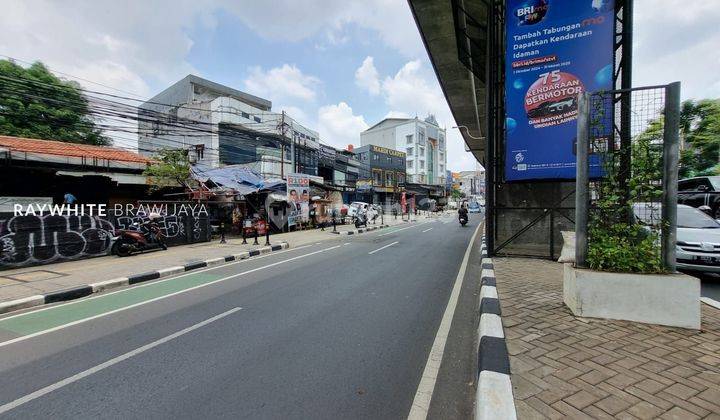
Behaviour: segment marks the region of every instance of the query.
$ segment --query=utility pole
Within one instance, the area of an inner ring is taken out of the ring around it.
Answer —
[[[280,125],[282,138],[281,141],[281,172],[281,179],[284,179],[284,154],[285,148],[284,143],[286,132],[285,121],[285,112],[284,109],[281,113],[281,123]]]
[[[294,130],[293,121],[291,118],[290,123],[291,147],[291,165],[293,173],[297,173],[296,163],[295,148],[295,137]]]

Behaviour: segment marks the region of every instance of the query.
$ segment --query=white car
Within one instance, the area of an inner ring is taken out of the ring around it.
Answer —
[[[720,223],[702,211],[686,205],[677,205],[677,226],[676,265],[678,270],[709,273],[720,273]],[[640,210],[643,206],[635,205],[634,212],[638,219],[647,223],[648,216],[643,216]],[[653,210],[649,211],[657,219],[660,214],[660,209],[657,205]],[[660,220],[652,220],[655,224]]]
[[[351,203],[348,209],[348,216],[351,217],[355,217],[357,214],[359,209],[360,210],[364,212],[368,212],[367,211],[370,205],[368,203],[356,201]]]
[[[695,208],[684,205],[678,205],[677,226],[677,269],[704,272],[720,273],[720,223],[703,212]]]

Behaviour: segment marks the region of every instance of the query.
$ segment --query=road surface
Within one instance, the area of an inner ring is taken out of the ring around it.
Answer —
[[[482,216],[471,215],[469,227],[460,227],[454,216],[423,223],[415,223],[355,236],[332,237],[326,241],[51,307],[0,319],[0,418],[345,418],[406,419],[415,401],[421,405],[428,395],[417,390],[430,385],[429,418],[471,418],[474,394],[477,293],[479,289],[480,233],[471,241]],[[444,316],[452,322],[439,371],[424,370]],[[465,275],[459,276],[464,258],[468,260]]]

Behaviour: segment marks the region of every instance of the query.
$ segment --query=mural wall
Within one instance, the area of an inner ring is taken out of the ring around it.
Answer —
[[[0,213],[0,269],[13,268],[108,255],[111,245],[111,241],[115,229],[132,229],[132,223],[146,220],[146,216],[122,217],[111,216],[104,218],[93,216],[53,215],[36,216],[32,215],[15,216],[11,213]],[[163,217],[159,224],[169,246],[207,241],[211,240],[211,230],[207,217],[195,217],[188,215]]]

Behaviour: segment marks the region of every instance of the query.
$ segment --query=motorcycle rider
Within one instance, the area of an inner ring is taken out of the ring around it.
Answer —
[[[463,201],[460,206],[458,210],[458,216],[459,220],[463,219],[463,216],[467,221],[468,219],[468,206],[467,201]]]

